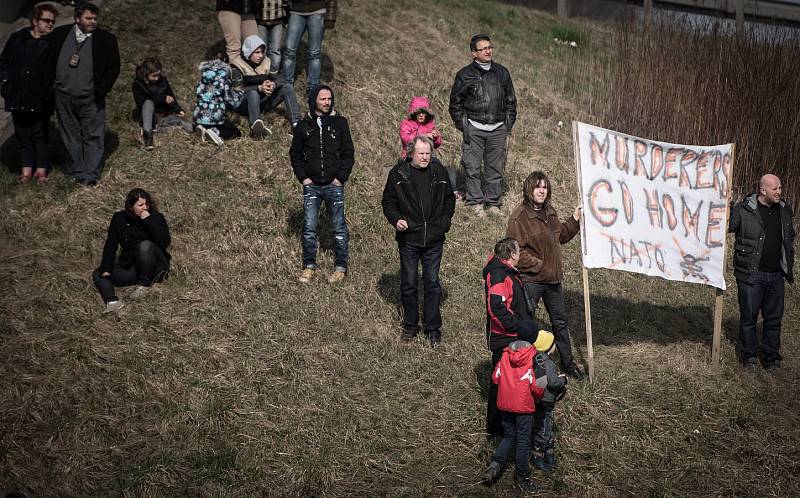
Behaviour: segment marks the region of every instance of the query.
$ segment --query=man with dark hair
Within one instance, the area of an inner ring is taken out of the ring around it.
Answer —
[[[494,249],[494,254],[489,260],[483,270],[484,287],[486,303],[486,336],[487,346],[492,354],[492,372],[495,369],[503,354],[504,349],[517,339],[520,332],[535,336],[539,329],[537,323],[533,321],[527,308],[524,289],[517,266],[520,256],[520,246],[514,238],[507,237],[497,242]],[[487,403],[486,431],[490,435],[503,435],[501,415],[496,406],[498,390],[494,383],[490,381]]]
[[[309,112],[295,127],[292,142],[289,153],[294,174],[303,187],[304,209],[304,229],[302,237],[303,257],[303,269],[298,280],[302,283],[309,283],[317,270],[316,259],[318,244],[317,229],[321,202],[325,202],[333,228],[335,261],[334,271],[328,280],[331,284],[342,282],[346,277],[349,253],[349,238],[344,209],[344,187],[349,178],[354,162],[354,148],[347,119],[334,111],[334,97],[332,89],[325,85],[319,85],[311,93],[308,100]]]
[[[57,11],[52,4],[42,4],[35,8],[31,25],[10,35],[0,55],[0,93],[3,97],[6,111],[11,113],[14,130],[22,160],[22,169],[18,180],[22,183],[27,183],[35,176],[37,182],[46,181],[49,163],[48,146],[48,133],[50,117],[52,113],[52,101],[48,98],[50,90],[46,76],[46,60],[49,43],[48,35],[53,31]]]
[[[762,365],[771,374],[780,369],[780,341],[781,325],[784,309],[784,279],[793,284],[794,241],[795,235],[791,208],[782,198],[782,187],[780,179],[776,175],[766,174],[760,180],[758,193],[753,193],[732,208],[730,218],[729,231],[735,233],[735,242],[733,259],[734,269],[737,284],[740,313],[739,328],[739,345],[741,360],[745,368],[753,369],[758,363],[757,354],[761,354]],[[759,349],[756,331],[756,323],[760,312],[763,318],[762,339]]]
[[[78,2],[74,12],[75,23],[57,28],[52,32],[48,64],[51,74],[50,81],[54,81],[55,102],[61,136],[70,158],[70,163],[66,170],[79,184],[93,185],[98,182],[103,163],[106,116],[105,98],[113,86],[120,72],[120,56],[116,38],[113,34],[97,27],[99,10],[96,5],[86,2]]]
[[[515,238],[520,246],[520,256],[518,264],[521,279],[524,284],[530,312],[534,315],[540,299],[543,299],[553,330],[563,372],[576,379],[582,379],[583,375],[575,362],[572,354],[562,284],[564,272],[560,245],[569,242],[578,232],[581,213],[581,205],[576,207],[572,216],[563,222],[559,221],[557,213],[551,203],[551,184],[546,174],[540,171],[535,171],[528,176],[523,185],[523,202],[512,213],[509,219],[506,235]]]
[[[470,47],[474,61],[458,71],[450,94],[449,111],[455,125],[463,133],[462,156],[461,161],[465,170],[466,180],[466,191],[465,204],[472,207],[478,216],[484,216],[484,205],[491,214],[500,214],[503,173],[506,161],[506,140],[516,120],[516,99],[511,76],[507,69],[492,60],[493,46],[488,35],[478,34],[471,38]],[[481,163],[483,166],[483,179],[486,188],[482,189]]]
[[[442,291],[439,276],[445,234],[449,231],[455,208],[455,196],[446,170],[436,157],[432,156],[433,142],[429,137],[417,136],[407,145],[407,157],[399,161],[389,172],[382,197],[383,215],[394,229],[400,257],[400,288],[403,313],[403,332],[400,340],[411,342],[419,332],[418,269],[421,260],[424,289],[424,309],[425,331],[432,347],[436,347],[441,341],[442,318],[440,308]]]

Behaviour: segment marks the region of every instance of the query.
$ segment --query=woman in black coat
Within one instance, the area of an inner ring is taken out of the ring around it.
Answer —
[[[52,5],[44,4],[35,8],[30,28],[23,28],[10,36],[0,55],[0,94],[4,98],[6,111],[11,113],[17,140],[22,158],[22,168],[19,181],[26,184],[34,175],[39,182],[46,181],[49,163],[48,148],[48,135],[49,121],[53,108],[45,74],[47,70],[46,60],[49,43],[48,34],[52,32],[57,12]]]
[[[93,280],[106,306],[106,312],[115,311],[122,307],[122,303],[114,292],[114,287],[138,285],[130,297],[134,299],[144,296],[154,283],[163,281],[168,274],[171,257],[167,250],[171,240],[169,229],[163,214],[158,211],[154,202],[149,193],[139,187],[128,192],[125,203],[125,209],[114,214],[111,219],[100,265],[93,273]],[[122,250],[117,256],[118,248]]]

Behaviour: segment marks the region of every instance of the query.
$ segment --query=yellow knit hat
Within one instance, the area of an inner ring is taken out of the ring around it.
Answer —
[[[550,332],[543,330],[539,330],[537,338],[533,345],[537,351],[546,352],[553,346],[554,340],[554,335]]]

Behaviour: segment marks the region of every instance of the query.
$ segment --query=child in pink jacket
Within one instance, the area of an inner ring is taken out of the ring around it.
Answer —
[[[438,148],[442,143],[442,138],[435,124],[435,115],[431,112],[429,98],[415,95],[410,101],[407,112],[408,116],[400,122],[399,133],[402,146],[401,155],[404,159],[406,156],[406,146],[412,141],[415,136],[428,136],[434,143],[434,148]]]
[[[438,148],[442,143],[442,137],[435,125],[435,116],[431,111],[429,98],[422,96],[415,96],[411,100],[408,106],[406,118],[402,120],[399,126],[399,133],[401,144],[401,156],[404,160],[407,156],[406,146],[417,136],[426,136],[432,140],[435,148]],[[452,185],[456,186],[456,174],[454,169],[446,166]],[[454,190],[457,200],[461,199],[462,195],[459,191]]]

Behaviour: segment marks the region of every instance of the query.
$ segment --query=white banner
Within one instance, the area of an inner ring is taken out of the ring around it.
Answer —
[[[727,222],[726,217],[730,182],[732,145],[706,146],[679,145],[648,140],[577,122],[576,137],[584,220],[582,236],[584,267],[617,269],[656,276],[671,280],[699,283],[725,289],[723,270]]]

